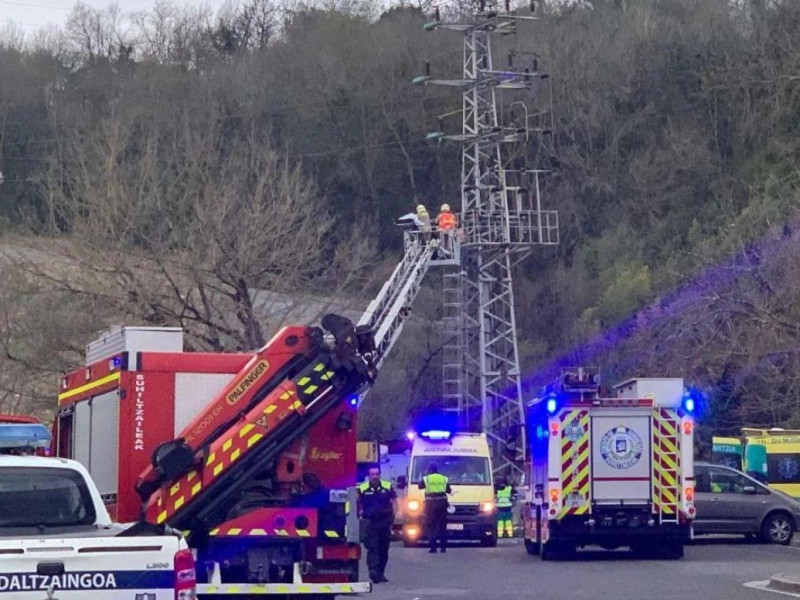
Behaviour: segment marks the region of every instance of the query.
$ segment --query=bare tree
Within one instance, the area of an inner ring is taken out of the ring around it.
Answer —
[[[49,193],[59,226],[50,248],[65,260],[65,271],[55,273],[27,260],[28,271],[63,293],[100,303],[120,321],[180,325],[187,331],[195,347],[211,349],[251,349],[264,344],[267,336],[300,303],[316,307],[313,313],[305,312],[305,320],[311,321],[323,310],[342,308],[345,293],[354,293],[365,280],[373,243],[365,232],[353,239],[340,239],[322,199],[301,172],[255,136],[227,140],[221,128],[175,135],[109,120],[89,137],[75,137],[69,147],[69,162],[59,166],[60,173]]]
[[[73,44],[76,57],[82,61],[93,61],[100,58],[111,59],[117,57],[121,48],[126,47],[122,29],[123,16],[119,4],[111,4],[103,10],[93,8],[79,1],[74,7],[68,18],[66,28],[67,37]]]

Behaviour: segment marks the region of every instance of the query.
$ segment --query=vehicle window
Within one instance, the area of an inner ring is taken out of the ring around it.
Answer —
[[[698,467],[695,472],[695,488],[696,492],[701,493],[707,493],[711,492],[710,476],[707,469]]]
[[[412,459],[411,482],[417,484],[427,472],[429,465],[435,462],[440,473],[448,477],[452,485],[491,485],[491,473],[488,459],[484,457],[452,456],[419,456]]]
[[[0,471],[0,527],[51,526],[63,526],[86,525],[94,523],[96,517],[89,489],[80,473],[69,469],[49,468],[3,467]]]
[[[757,484],[746,477],[737,473],[720,469],[709,469],[709,477],[710,491],[714,493],[720,493],[743,494],[745,487],[751,487],[758,488]]]
[[[800,483],[800,455],[796,454],[773,454],[767,453],[767,479],[768,483],[784,484],[795,483]]]

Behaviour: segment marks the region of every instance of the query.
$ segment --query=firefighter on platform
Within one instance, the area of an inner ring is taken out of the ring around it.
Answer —
[[[422,237],[426,242],[430,240],[431,228],[431,219],[429,214],[425,206],[421,204],[419,204],[416,209],[417,216],[421,223],[420,229],[422,233]]]
[[[418,484],[420,489],[425,491],[425,501],[424,505],[425,519],[425,533],[429,540],[430,546],[429,553],[437,553],[437,541],[442,553],[446,553],[447,543],[447,511],[449,504],[447,496],[452,490],[448,478],[438,472],[438,467],[435,463],[431,463],[428,468],[428,472]]]
[[[359,506],[359,515],[365,524],[365,530],[362,538],[367,551],[367,564],[370,578],[373,583],[389,582],[384,573],[387,565],[391,536],[392,525],[395,519],[397,496],[395,491],[389,482],[381,478],[381,472],[379,466],[374,466],[369,469],[367,481],[363,482],[358,488]]]
[[[512,486],[508,484],[506,478],[501,476],[497,478],[495,485],[496,502],[497,510],[497,537],[502,538],[506,533],[509,538],[513,537],[513,532],[512,511],[516,494]]]
[[[455,229],[457,225],[457,218],[451,211],[449,204],[446,203],[441,206],[439,214],[436,219],[436,224],[439,231],[440,245],[444,250],[449,250],[451,245],[450,240],[455,232]]]

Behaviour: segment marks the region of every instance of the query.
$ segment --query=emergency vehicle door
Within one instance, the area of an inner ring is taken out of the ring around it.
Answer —
[[[647,504],[651,498],[651,448],[650,415],[632,415],[628,411],[593,416],[591,421],[592,477],[592,500],[598,504]]]

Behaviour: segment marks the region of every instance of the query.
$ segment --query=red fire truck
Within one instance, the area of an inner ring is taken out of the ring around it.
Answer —
[[[405,256],[356,327],[347,318],[327,314],[320,327],[285,326],[259,352],[232,354],[183,352],[182,330],[166,328],[117,328],[87,346],[86,365],[62,377],[55,430],[57,455],[76,459],[87,467],[116,521],[140,521],[142,529],[167,526],[184,532],[197,560],[199,598],[266,595],[336,595],[369,591],[371,584],[358,582],[359,535],[355,501],[357,408],[402,329],[403,323],[436,247],[407,233]]]

